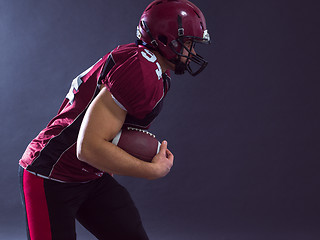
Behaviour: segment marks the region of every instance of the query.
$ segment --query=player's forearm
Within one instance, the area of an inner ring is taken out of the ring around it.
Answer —
[[[96,141],[89,143],[88,142],[77,146],[77,155],[80,160],[86,162],[94,167],[103,171],[110,172],[118,175],[122,175],[142,178],[151,179],[155,179],[156,174],[152,163],[145,162],[138,159],[127,153],[118,147],[111,143],[105,140],[96,140]]]

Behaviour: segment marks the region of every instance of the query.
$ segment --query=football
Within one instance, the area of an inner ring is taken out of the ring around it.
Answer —
[[[156,139],[155,135],[145,130],[140,129],[131,127],[124,127],[116,136],[111,142],[116,145],[128,153],[139,159],[144,161],[151,162],[154,156],[159,152],[161,143]]]

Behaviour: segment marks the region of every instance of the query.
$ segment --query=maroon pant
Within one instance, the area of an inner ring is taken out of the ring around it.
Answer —
[[[99,239],[122,240],[144,240],[148,239],[143,227],[139,214],[129,194],[126,189],[116,182],[116,180],[107,173],[100,178],[87,183],[62,183],[42,178],[30,173],[20,167],[19,173],[23,205],[26,211],[26,215],[28,239],[35,240],[69,240],[76,239],[75,218],[88,230]]]

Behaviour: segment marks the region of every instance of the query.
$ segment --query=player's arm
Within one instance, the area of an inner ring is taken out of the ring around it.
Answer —
[[[114,101],[111,95],[107,89],[103,88],[91,104],[88,109],[84,117],[79,133],[77,143],[77,157],[81,160],[103,171],[110,172],[120,175],[139,177],[149,179],[155,179],[165,176],[169,171],[173,163],[173,155],[167,148],[166,142],[162,143],[160,151],[154,158],[152,162],[150,163],[142,161],[132,156],[110,142],[121,129],[126,117],[126,111],[120,108]]]

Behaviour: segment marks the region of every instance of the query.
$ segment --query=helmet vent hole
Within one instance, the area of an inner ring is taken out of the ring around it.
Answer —
[[[159,41],[160,41],[164,44],[167,45],[167,37],[163,35],[159,35],[158,37]]]

